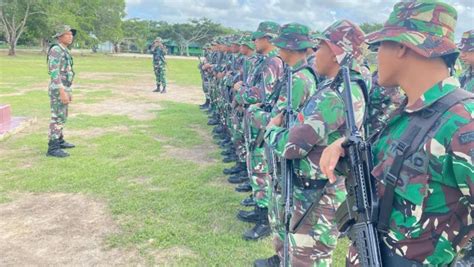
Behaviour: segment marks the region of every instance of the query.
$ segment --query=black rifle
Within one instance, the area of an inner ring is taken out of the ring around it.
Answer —
[[[336,212],[336,221],[340,232],[347,232],[349,237],[356,247],[361,265],[365,267],[378,267],[382,265],[378,234],[376,226],[376,221],[378,217],[378,210],[379,204],[374,179],[371,175],[372,165],[371,144],[364,140],[356,124],[353,106],[351,87],[350,73],[349,67],[343,66],[338,76],[338,79],[343,79],[344,88],[342,96],[345,103],[345,112],[347,132],[346,135],[347,138],[343,144],[348,161],[344,171],[347,175],[346,183],[347,197]],[[340,85],[340,80],[334,83]]]
[[[292,216],[293,200],[293,177],[294,173],[293,168],[293,161],[288,159],[282,159],[281,161],[282,167],[281,165],[282,175],[283,192],[285,199],[284,217],[285,227],[284,249],[283,258],[283,262],[285,267],[289,266],[289,258],[290,242],[289,238],[290,230],[290,225]],[[287,105],[285,113],[285,128],[289,130],[293,123],[294,115],[292,109],[292,71],[289,66],[287,69]]]

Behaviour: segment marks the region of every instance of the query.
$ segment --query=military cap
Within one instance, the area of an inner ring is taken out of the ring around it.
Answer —
[[[270,21],[265,21],[260,23],[257,29],[257,31],[253,32],[252,37],[253,40],[258,39],[264,37],[276,38],[279,34],[280,30],[280,25],[274,22]]]
[[[364,40],[364,32],[355,24],[347,20],[340,20],[331,25],[320,34],[315,34],[314,39],[324,40],[327,43],[332,52],[334,53],[339,64],[347,64],[342,60],[351,59],[353,62],[346,62],[353,69],[358,65],[362,65],[365,45]]]
[[[291,50],[303,50],[308,48],[312,48],[314,45],[311,40],[309,36],[309,30],[310,30],[307,26],[297,23],[290,23],[282,26],[281,28],[280,35],[276,38],[272,40],[273,43],[276,47]]]
[[[253,50],[255,50],[255,44],[250,35],[245,35],[240,38],[239,43],[240,45],[244,45],[248,47]]]
[[[459,45],[459,49],[464,52],[473,52],[474,50],[474,30],[471,30],[463,33],[461,41]]]
[[[454,41],[454,31],[456,26],[457,16],[456,10],[451,6],[443,2],[430,0],[410,0],[395,4],[392,12],[381,30],[371,33],[366,36],[366,41],[371,45],[379,43],[383,41],[392,41],[400,43],[407,46],[415,52],[427,58],[432,58],[450,55],[454,55],[454,59],[460,54]]]
[[[241,36],[237,35],[235,35],[231,37],[230,43],[233,44],[240,45],[240,42]]]
[[[77,29],[73,29],[68,25],[59,25],[55,27],[55,34],[51,37],[53,38],[57,38],[70,31],[72,32],[73,36],[75,36],[77,31],[75,30]]]
[[[317,47],[319,44],[320,40],[318,39],[318,35],[319,37],[321,33],[318,31],[311,31],[309,34],[309,36],[313,44],[313,48]]]

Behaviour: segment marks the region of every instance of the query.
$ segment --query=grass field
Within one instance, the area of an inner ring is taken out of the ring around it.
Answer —
[[[9,57],[2,53],[0,57],[0,103],[10,103],[15,116],[36,117],[36,123],[17,134],[0,142],[0,217],[4,214],[7,222],[0,223],[0,253],[8,253],[6,262],[18,265],[38,258],[44,248],[44,236],[20,244],[26,228],[19,228],[13,218],[24,218],[33,208],[40,213],[58,217],[58,231],[37,232],[38,235],[55,236],[65,244],[78,238],[86,238],[90,231],[85,227],[73,235],[76,220],[87,226],[89,221],[101,223],[87,218],[107,218],[100,228],[110,228],[114,231],[97,230],[99,251],[96,256],[83,261],[71,258],[69,263],[133,265],[210,266],[251,266],[254,259],[273,255],[270,239],[257,242],[247,242],[241,239],[242,232],[252,226],[235,220],[236,211],[241,208],[239,203],[246,195],[237,193],[222,174],[224,168],[230,166],[222,163],[220,153],[210,137],[211,128],[206,125],[206,115],[199,110],[197,105],[202,99],[197,61],[178,59],[168,61],[169,95],[153,94],[154,80],[150,59],[117,57],[98,55],[74,56],[76,76],[73,102],[70,109],[70,117],[65,130],[65,137],[77,146],[66,159],[46,158],[49,106],[47,92],[48,76],[43,55],[30,53]],[[68,223],[60,218],[72,217],[74,206],[65,208],[62,213],[49,213],[48,205],[39,205],[37,200],[51,199],[63,197],[64,202],[79,197],[90,205],[84,205],[75,219]],[[39,251],[29,259],[15,258],[12,244]],[[342,242],[335,254],[335,266],[343,266],[346,242]],[[54,261],[61,249],[49,252],[43,263],[59,264],[69,259]],[[100,207],[104,208],[94,214],[89,207]],[[93,248],[81,248],[85,256]],[[59,242],[51,241],[50,245],[54,247]],[[34,218],[29,226],[35,226]]]

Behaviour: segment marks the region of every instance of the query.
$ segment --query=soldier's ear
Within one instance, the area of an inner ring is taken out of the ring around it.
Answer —
[[[402,44],[397,44],[397,54],[396,52],[397,57],[401,59],[401,58],[405,57],[408,53],[409,48],[406,46]]]

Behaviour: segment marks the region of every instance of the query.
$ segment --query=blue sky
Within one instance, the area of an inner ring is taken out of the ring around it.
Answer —
[[[394,4],[399,1],[387,0],[271,0],[259,1],[255,0],[126,0],[126,6],[127,18],[137,18],[167,21],[171,23],[184,22],[192,18],[206,17],[227,26],[244,30],[255,30],[259,22],[265,20],[271,20],[282,24],[292,22],[298,22],[309,26],[316,30],[322,30],[336,20],[341,19],[348,19],[356,23],[371,22],[378,22],[383,23],[387,18]],[[458,10],[458,21],[456,34],[459,38],[463,32],[474,28],[474,0],[448,0],[444,1],[451,4]]]

